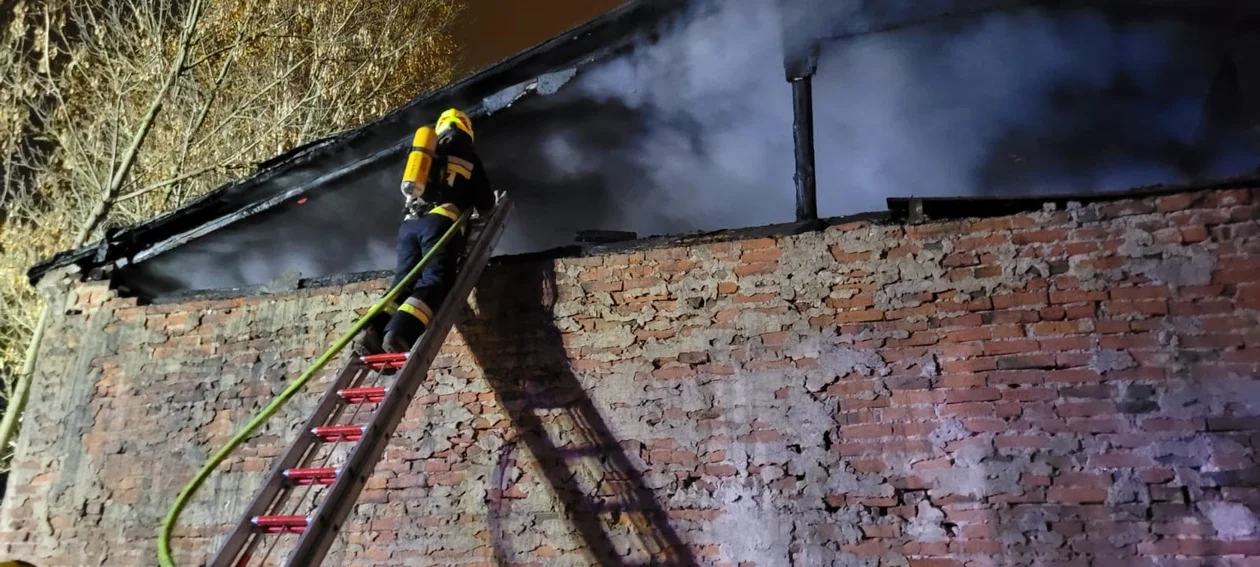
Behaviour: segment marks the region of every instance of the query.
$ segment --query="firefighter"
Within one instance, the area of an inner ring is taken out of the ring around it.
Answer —
[[[474,147],[474,133],[471,119],[461,110],[449,109],[442,114],[433,127],[424,126],[417,130],[400,189],[405,199],[405,216],[398,233],[396,273],[392,287],[396,286],[451,228],[462,213],[472,208],[484,216],[493,207],[498,196],[491,188],[487,175]],[[431,259],[406,292],[406,298],[400,303],[386,306],[364,332],[355,349],[358,355],[408,352],[422,334],[453,285],[459,269],[458,262],[467,239],[466,224]]]

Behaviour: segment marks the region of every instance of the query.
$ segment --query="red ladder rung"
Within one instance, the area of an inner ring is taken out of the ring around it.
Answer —
[[[362,402],[371,403],[379,403],[383,400],[387,392],[387,387],[363,387],[361,388],[351,388],[339,390],[338,394],[342,399],[348,403],[358,403]]]
[[[337,470],[334,468],[309,468],[307,469],[296,468],[283,471],[285,477],[297,485],[312,485],[316,484],[325,485],[329,485],[333,483],[337,476]]]
[[[313,428],[312,433],[318,437],[325,441],[358,441],[366,430],[366,426],[358,425],[337,425],[335,426],[324,426]]]
[[[385,354],[370,355],[361,357],[361,361],[375,370],[394,369],[402,368],[408,359],[409,353],[383,353]]]
[[[256,516],[251,519],[252,524],[264,533],[270,533],[274,534],[283,533],[288,533],[301,534],[309,525],[310,521],[307,516]]]

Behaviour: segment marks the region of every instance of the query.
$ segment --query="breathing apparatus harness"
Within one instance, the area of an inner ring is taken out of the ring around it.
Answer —
[[[438,151],[439,137],[451,133],[452,128],[462,131],[470,137],[474,137],[471,121],[465,113],[455,109],[450,109],[443,113],[434,127],[425,126],[416,131],[400,188],[405,200],[404,207],[407,219],[417,218],[449,202],[456,176],[471,177],[473,164]]]

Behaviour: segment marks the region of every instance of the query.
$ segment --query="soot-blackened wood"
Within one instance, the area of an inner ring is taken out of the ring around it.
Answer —
[[[812,76],[805,76],[792,81],[794,116],[794,135],[796,166],[795,176],[796,192],[796,220],[800,222],[818,220],[816,192],[815,157],[813,115]]]

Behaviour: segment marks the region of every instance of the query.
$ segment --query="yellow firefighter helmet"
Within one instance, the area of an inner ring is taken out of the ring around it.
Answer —
[[[475,137],[471,120],[465,113],[457,109],[451,108],[444,112],[437,121],[435,130],[438,135],[442,134],[448,129],[453,126],[465,132],[471,137]]]

